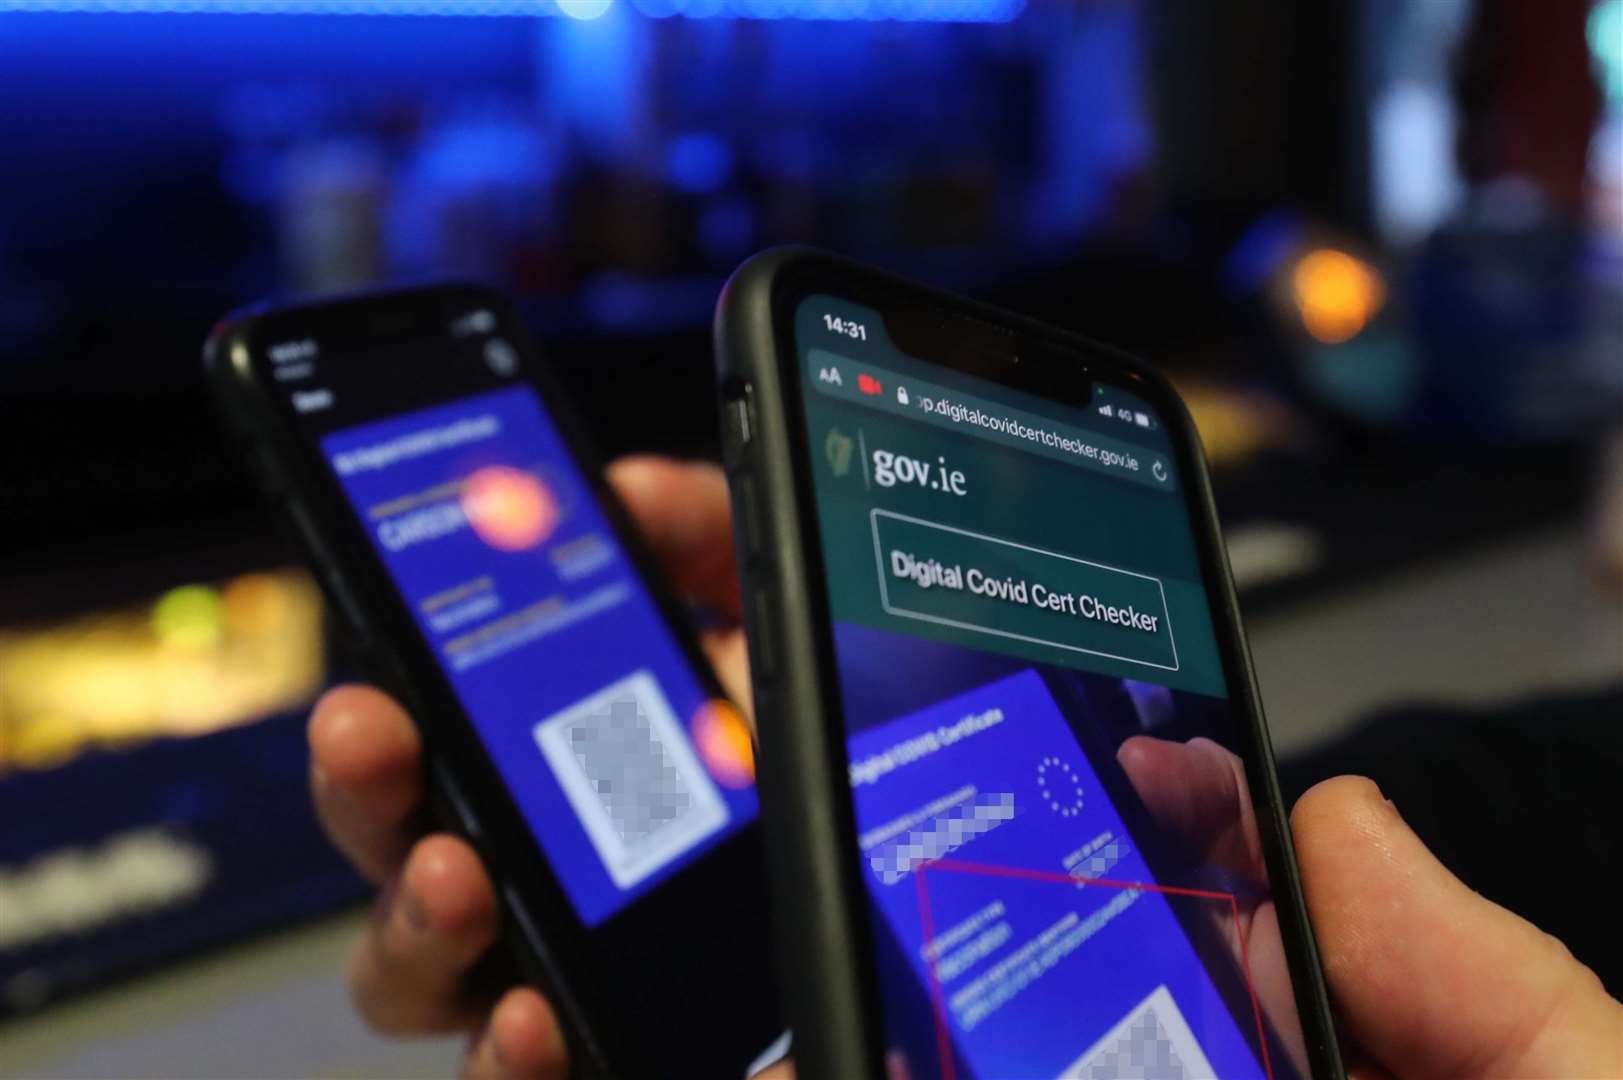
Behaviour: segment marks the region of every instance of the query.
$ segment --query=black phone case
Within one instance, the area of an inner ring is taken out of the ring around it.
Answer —
[[[572,1074],[589,1080],[608,1080],[613,1076],[587,1023],[549,959],[541,928],[511,887],[499,852],[495,851],[456,766],[439,749],[440,738],[418,719],[428,705],[408,674],[405,661],[371,625],[341,562],[296,493],[297,479],[283,463],[291,448],[282,444],[287,439],[251,377],[228,361],[234,343],[243,340],[263,311],[256,309],[228,316],[213,332],[203,354],[205,374],[222,416],[261,487],[284,536],[303,551],[330,605],[338,611],[357,643],[364,674],[403,704],[423,737],[429,813],[437,826],[470,842],[492,878],[501,911],[503,943],[523,979],[542,990],[558,1007],[555,1012],[571,1051]]]
[[[412,659],[397,643],[400,634],[416,634],[416,628],[373,615],[388,608],[370,573],[350,570],[373,556],[323,524],[328,514],[348,511],[319,501],[321,491],[304,491],[301,438],[286,427],[247,368],[231,362],[234,351],[246,348],[254,325],[270,309],[254,309],[231,316],[215,329],[205,350],[205,373],[222,415],[244,453],[285,532],[302,548],[330,603],[355,638],[369,675],[405,705],[423,738],[430,809],[441,826],[469,840],[491,876],[501,910],[504,941],[523,979],[549,996],[571,1052],[571,1075],[609,1078],[641,1075],[641,1069],[623,1064],[632,1055],[616,1029],[594,1021],[591,1009],[575,991],[573,976],[605,974],[576,972],[569,958],[571,942],[557,936],[570,928],[549,917],[560,902],[525,852],[526,827],[469,725],[434,718],[462,714],[432,686],[412,674]],[[697,674],[717,697],[722,693],[694,636],[677,616],[678,604],[651,570],[653,560],[602,477],[601,461],[577,417],[559,407],[563,393],[541,361],[528,365],[529,380],[546,401],[553,420],[596,495],[609,500],[601,507]],[[475,286],[453,285],[421,291],[426,304],[442,289],[455,289],[507,311],[505,300]],[[325,302],[333,305],[394,299],[390,294],[367,294]],[[531,341],[524,341],[530,354],[540,356]]]
[[[885,1077],[885,1052],[876,987],[868,969],[868,913],[855,845],[843,736],[829,719],[842,714],[831,631],[818,616],[822,576],[811,475],[789,380],[799,379],[793,343],[780,331],[777,304],[780,282],[803,271],[839,277],[962,313],[1017,333],[1099,357],[1155,386],[1174,407],[1165,417],[1192,451],[1183,473],[1201,508],[1193,527],[1214,541],[1215,557],[1206,568],[1218,635],[1229,639],[1239,675],[1233,700],[1268,762],[1252,779],[1254,800],[1282,821],[1284,809],[1211,489],[1204,453],[1187,409],[1165,378],[1132,357],[1078,336],[812,248],[788,247],[765,251],[741,265],[726,285],[716,311],[714,333],[724,444],[742,575],[759,740],[760,794],[777,933],[778,960],[798,1077],[818,1079]],[[1345,1077],[1288,828],[1277,838],[1286,864],[1273,878],[1276,905],[1298,983],[1297,1001],[1314,1075],[1326,1080]]]

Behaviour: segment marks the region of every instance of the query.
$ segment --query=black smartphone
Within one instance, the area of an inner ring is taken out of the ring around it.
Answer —
[[[763,807],[787,1009],[803,1076],[1335,1078],[1343,1074],[1199,441],[1170,384],[1131,357],[1083,339],[824,254],[791,248],[759,255],[734,274],[721,299],[716,320],[720,388],[760,730]]]
[[[406,703],[422,732],[431,779],[455,826],[472,840],[496,883],[522,973],[551,994],[581,1070],[616,1076],[737,1077],[781,1032],[770,965],[751,735],[699,651],[687,613],[666,591],[609,487],[576,419],[518,317],[498,294],[472,286],[441,286],[235,314],[215,328],[204,353],[208,380],[263,486],[300,539],[328,596],[381,680]]]

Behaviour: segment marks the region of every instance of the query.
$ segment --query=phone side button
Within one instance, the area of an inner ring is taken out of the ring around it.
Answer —
[[[754,419],[751,398],[751,387],[745,383],[734,396],[730,396],[723,404],[723,448],[724,464],[729,470],[738,467],[745,459],[754,436]]]
[[[748,472],[741,472],[730,480],[734,494],[734,509],[738,516],[738,534],[741,540],[741,562],[751,564],[760,558],[764,550],[765,537],[760,505],[755,488],[754,476]]]
[[[751,592],[748,630],[753,679],[764,684],[774,681],[777,675],[780,657],[770,598],[763,588],[757,586]]]

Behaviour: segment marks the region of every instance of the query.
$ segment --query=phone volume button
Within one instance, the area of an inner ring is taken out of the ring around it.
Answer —
[[[775,681],[781,657],[771,598],[765,588],[758,585],[751,589],[749,597],[748,632],[753,678],[762,685]]]
[[[739,467],[748,456],[755,436],[755,419],[753,414],[751,388],[745,383],[734,396],[730,396],[723,402],[723,450],[724,464],[729,470]]]
[[[732,478],[731,483],[734,494],[734,509],[738,517],[737,534],[740,540],[740,562],[747,564],[753,564],[764,556],[766,541],[765,522],[759,497],[753,476],[748,473],[740,473]]]

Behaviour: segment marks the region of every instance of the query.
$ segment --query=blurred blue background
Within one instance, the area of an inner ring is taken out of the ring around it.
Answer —
[[[324,845],[304,801],[302,711],[321,686],[354,667],[213,418],[197,372],[200,345],[213,320],[241,303],[445,276],[477,277],[514,293],[607,451],[716,452],[707,326],[718,287],[742,257],[774,242],[813,242],[1006,305],[1139,352],[1170,371],[1190,401],[1209,450],[1281,752],[1320,751],[1368,710],[1408,696],[1475,704],[1619,682],[1623,639],[1612,583],[1623,568],[1623,368],[1623,0],[1254,0],[1194,5],[1135,0],[0,0],[0,821],[0,1014],[26,1015],[112,980],[358,903],[365,889]],[[84,1074],[168,1060],[147,1043],[54,1058],[81,1020],[71,1012],[19,1062]],[[382,1072],[427,1068],[340,1029],[326,1058],[286,1059],[294,1072],[349,1058]],[[327,1000],[342,933],[276,952],[306,956]],[[231,1071],[233,1059],[198,1052],[199,1070]]]

